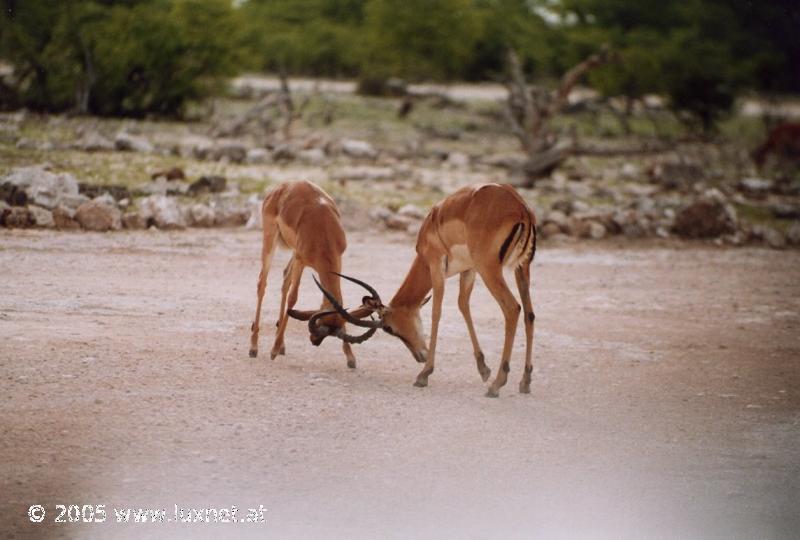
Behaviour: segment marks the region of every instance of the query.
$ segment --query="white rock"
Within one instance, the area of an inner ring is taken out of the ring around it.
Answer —
[[[156,226],[161,229],[182,229],[186,227],[186,222],[179,206],[177,202],[174,198],[161,195],[151,195],[139,201],[139,207],[140,215],[147,221],[153,220]]]
[[[247,203],[250,209],[250,215],[245,225],[246,228],[251,229],[258,229],[262,228],[262,203],[261,199],[258,195],[254,194],[248,198]]]
[[[215,198],[209,203],[215,212],[215,226],[226,227],[245,226],[251,217],[252,209],[247,203],[242,203],[234,196],[227,196],[223,195]]]
[[[311,164],[315,165],[319,165],[324,163],[326,159],[326,154],[322,149],[318,148],[312,148],[300,151],[297,156],[302,161]]]
[[[361,167],[346,167],[337,171],[332,174],[333,179],[338,180],[369,180],[373,181],[390,180],[395,177],[395,171],[389,167],[373,167],[363,166]]]
[[[622,167],[620,171],[620,175],[625,178],[630,179],[634,179],[638,178],[641,174],[640,168],[636,165],[632,163],[625,163]]]
[[[376,207],[371,210],[369,214],[372,219],[377,220],[384,221],[393,215],[391,210],[387,208],[380,206],[382,207]]]
[[[746,178],[739,181],[738,187],[743,190],[755,194],[764,194],[770,191],[774,187],[774,183],[769,180],[757,178]]]
[[[196,203],[189,208],[189,212],[190,225],[194,227],[211,227],[214,225],[215,217],[215,213],[213,209],[206,205],[198,203]]]
[[[361,158],[374,158],[377,156],[377,152],[371,144],[365,141],[350,139],[343,139],[341,142],[341,146],[343,153],[352,157]]]
[[[407,231],[410,225],[416,222],[410,218],[406,216],[402,216],[397,214],[393,214],[385,220],[385,223],[388,228],[393,229]]]
[[[727,201],[727,199],[723,193],[719,189],[715,188],[711,188],[706,190],[703,194],[704,197],[712,201],[717,202],[724,205]]]
[[[567,190],[576,198],[589,198],[592,194],[592,187],[586,183],[578,182],[567,182]]]
[[[55,225],[52,212],[44,208],[32,205],[27,207],[36,227],[53,228]]]
[[[214,155],[216,159],[220,160],[224,159],[232,163],[243,163],[247,157],[248,148],[243,142],[233,139],[220,139],[216,144],[214,150]]]
[[[250,164],[263,164],[268,162],[270,158],[270,153],[266,149],[262,148],[252,148],[247,151],[246,162]]]
[[[551,210],[547,215],[545,222],[551,222],[562,228],[567,225],[567,218],[566,214],[558,210]]]
[[[99,133],[91,132],[86,134],[73,144],[73,147],[84,151],[91,152],[113,151],[115,148],[114,143]]]
[[[575,200],[572,204],[572,209],[573,213],[585,212],[589,211],[591,207],[585,202],[580,200]]]
[[[0,179],[0,183],[9,183],[24,191],[31,203],[49,209],[56,208],[64,196],[72,196],[79,197],[79,185],[74,176],[68,173],[55,174],[41,166],[31,166],[13,169],[10,173]]]
[[[600,223],[592,221],[589,225],[589,236],[593,239],[603,239],[606,235],[606,230],[605,226]]]
[[[91,200],[86,195],[80,194],[73,194],[63,194],[59,196],[59,204],[73,210],[77,209],[80,205]]]
[[[406,204],[399,209],[397,213],[400,215],[408,217],[419,220],[424,219],[426,215],[426,212],[418,206],[411,204]]]
[[[124,131],[122,131],[116,134],[114,144],[115,148],[120,151],[132,151],[146,153],[150,153],[154,151],[154,147],[146,137],[139,135],[134,135]]]
[[[782,249],[786,247],[786,239],[783,233],[776,229],[765,225],[762,229],[761,233],[766,243],[771,247],[775,249]]]
[[[207,159],[210,155],[214,147],[214,144],[212,140],[206,137],[192,135],[186,137],[181,140],[178,146],[180,156],[187,158],[195,158],[200,160]]]
[[[450,152],[447,159],[447,163],[452,166],[456,168],[467,168],[470,164],[470,159],[468,155],[464,153],[460,152]]]
[[[181,180],[167,180],[164,176],[160,176],[149,183],[138,186],[138,188],[141,192],[153,195],[161,195],[174,194],[185,195],[189,190],[190,186],[188,183]]]
[[[110,194],[105,192],[91,200],[101,204],[105,204],[111,206],[116,206],[117,204],[115,199]]]

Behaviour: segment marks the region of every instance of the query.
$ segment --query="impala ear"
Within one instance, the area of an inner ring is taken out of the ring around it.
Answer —
[[[307,321],[318,311],[310,310],[305,310],[307,311],[290,309],[286,312],[292,318],[303,321]]]
[[[373,311],[383,307],[383,306],[380,300],[369,296],[364,296],[362,299],[362,307]],[[363,318],[362,316],[357,318]]]
[[[425,305],[430,301],[431,297],[431,294],[424,299],[420,305],[420,307],[424,306]]]

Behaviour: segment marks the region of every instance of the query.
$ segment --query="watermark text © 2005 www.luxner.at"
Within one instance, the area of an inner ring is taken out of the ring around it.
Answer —
[[[204,508],[184,507],[176,504],[171,508],[112,508],[108,510],[105,504],[66,505],[56,504],[48,511],[43,505],[35,504],[28,508],[28,519],[35,524],[51,520],[55,523],[103,523],[107,522],[122,523],[247,523],[262,524],[266,523],[265,514],[267,510],[263,505],[253,508],[241,509],[235,506],[215,508]]]

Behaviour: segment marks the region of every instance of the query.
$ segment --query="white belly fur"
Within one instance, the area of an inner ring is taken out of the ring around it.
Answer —
[[[459,244],[450,247],[450,254],[448,258],[445,271],[446,277],[450,277],[469,269],[473,268],[473,262],[467,247],[465,244]]]

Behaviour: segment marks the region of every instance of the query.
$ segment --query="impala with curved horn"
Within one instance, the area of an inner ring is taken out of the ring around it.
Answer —
[[[261,208],[263,225],[262,266],[258,279],[256,313],[251,328],[250,357],[257,357],[261,307],[274,249],[279,244],[292,250],[292,256],[283,273],[282,298],[275,340],[271,353],[271,358],[285,354],[284,336],[289,316],[308,321],[311,344],[318,345],[328,336],[336,336],[342,340],[348,367],[356,368],[356,361],[350,345],[364,341],[373,335],[374,329],[359,336],[352,336],[345,331],[343,318],[332,306],[328,298],[333,298],[337,305],[341,305],[340,281],[337,274],[341,269],[341,257],[346,247],[346,241],[338,210],[334,201],[326,192],[311,182],[300,181],[280,184],[266,196]],[[318,273],[327,292],[319,311],[299,311],[293,309],[296,302],[302,273],[307,266],[312,268]],[[368,315],[371,311],[365,309],[346,315],[360,317]]]
[[[502,309],[505,321],[505,336],[500,368],[486,395],[497,398],[500,388],[506,384],[510,358],[520,309],[503,276],[503,268],[512,268],[525,312],[526,352],[524,373],[518,389],[521,393],[530,393],[533,335],[535,317],[530,292],[530,268],[536,249],[536,221],[534,213],[515,190],[508,185],[487,184],[460,189],[433,207],[421,226],[416,245],[417,255],[401,286],[388,305],[384,305],[375,289],[362,281],[340,274],[335,275],[361,285],[371,294],[363,298],[361,308],[351,313],[343,308],[336,293],[317,281],[325,297],[346,322],[375,331],[379,328],[401,340],[417,361],[426,364],[417,377],[415,386],[425,387],[433,370],[445,280],[460,274],[459,308],[466,322],[480,376],[486,382],[491,373],[485,362],[472,321],[469,302],[476,274],[480,275],[489,290]],[[433,302],[430,343],[426,345],[419,311],[431,289]],[[375,313],[379,320],[366,320],[362,318],[369,312]]]

